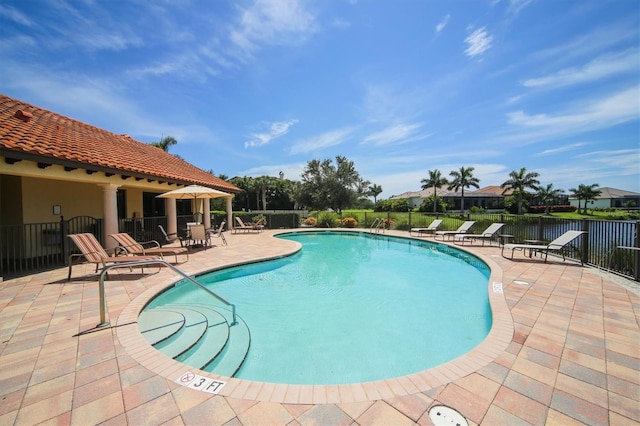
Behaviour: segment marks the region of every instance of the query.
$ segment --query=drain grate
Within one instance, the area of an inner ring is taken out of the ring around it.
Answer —
[[[429,416],[431,420],[435,426],[468,426],[467,420],[463,417],[461,413],[449,407],[441,405],[435,405],[429,409]]]

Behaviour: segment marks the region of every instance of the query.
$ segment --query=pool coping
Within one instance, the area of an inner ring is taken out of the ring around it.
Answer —
[[[511,342],[514,332],[514,323],[502,289],[503,272],[500,266],[489,257],[446,242],[435,241],[431,243],[447,245],[475,256],[487,264],[491,271],[487,287],[493,322],[488,336],[478,345],[463,355],[443,364],[415,373],[388,379],[359,383],[328,385],[300,385],[253,381],[217,375],[185,365],[163,354],[151,346],[144,338],[136,325],[139,313],[156,295],[180,281],[180,277],[173,277],[148,288],[124,307],[117,319],[117,336],[125,351],[137,362],[157,375],[177,384],[212,393],[203,386],[194,386],[194,379],[198,378],[208,384],[224,382],[223,386],[215,388],[217,394],[226,397],[274,403],[299,404],[323,404],[374,401],[424,392],[452,382],[479,370],[493,361],[505,351]],[[203,268],[192,275],[197,275],[219,269],[275,259],[291,255],[300,250],[300,244],[292,241],[287,241],[290,247],[278,255],[254,258],[213,268]],[[389,235],[395,238],[424,241],[416,237]],[[270,235],[275,241],[282,242],[287,240],[275,238],[280,232]],[[360,230],[341,230],[341,232],[364,232]],[[291,233],[289,229],[281,233]]]

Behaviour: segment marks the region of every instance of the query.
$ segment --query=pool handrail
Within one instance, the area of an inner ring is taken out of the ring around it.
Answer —
[[[200,283],[180,269],[165,260],[156,259],[154,260],[147,260],[127,262],[109,265],[102,269],[99,280],[100,315],[100,322],[96,327],[98,328],[107,326],[110,324],[106,320],[106,301],[104,287],[104,280],[107,275],[107,273],[110,269],[127,267],[128,268],[149,265],[160,265],[168,267],[180,275],[188,281],[194,284],[226,305],[231,307],[233,322],[229,325],[234,325],[237,323],[236,316],[236,306],[214,292]]]
[[[381,226],[384,226],[384,219],[380,218],[376,218],[370,227],[370,232],[376,231],[374,232],[378,233],[379,231]],[[384,232],[384,227],[383,230]]]

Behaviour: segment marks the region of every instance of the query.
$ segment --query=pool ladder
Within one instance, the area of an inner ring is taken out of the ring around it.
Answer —
[[[376,218],[372,224],[371,225],[369,230],[372,232],[379,233],[381,229],[383,233],[385,229],[384,224],[384,219],[380,218]]]
[[[195,285],[221,302],[231,308],[233,321],[230,325],[234,325],[237,323],[236,312],[236,306],[215,293],[200,283],[180,269],[165,260],[156,259],[158,260],[149,260],[126,262],[109,265],[103,268],[100,275],[99,282],[100,314],[100,322],[96,327],[98,328],[107,326],[110,324],[106,320],[106,303],[104,287],[104,281],[109,270],[117,268],[134,267],[140,267],[150,265],[163,266],[168,267],[188,281]]]

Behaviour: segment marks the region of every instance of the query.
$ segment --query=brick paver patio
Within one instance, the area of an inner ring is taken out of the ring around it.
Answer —
[[[92,265],[75,266],[72,280],[67,282],[64,268],[0,282],[0,425],[75,424],[300,425],[395,425],[432,424],[427,411],[436,404],[455,408],[473,425],[559,424],[620,425],[640,425],[640,286],[577,264],[550,257],[549,263],[516,256],[517,261],[503,259],[497,247],[465,247],[489,263],[493,271],[489,286],[494,318],[493,331],[484,343],[463,357],[425,372],[387,381],[339,386],[292,386],[229,379],[218,396],[175,383],[182,373],[192,370],[160,354],[143,341],[135,323],[137,312],[154,293],[178,279],[169,269],[143,275],[125,270],[111,276],[106,285],[109,327],[95,329],[99,321],[98,281]],[[272,239],[273,230],[257,234],[228,234],[229,245],[193,253],[180,268],[191,274],[226,265],[285,255],[297,249],[294,242]],[[493,283],[502,284],[503,293],[491,290]],[[408,233],[390,232],[407,237]]]

